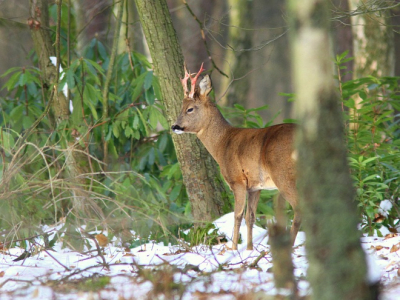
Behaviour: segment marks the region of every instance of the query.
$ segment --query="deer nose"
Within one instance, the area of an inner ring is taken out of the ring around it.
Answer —
[[[175,124],[171,126],[171,128],[173,131],[178,130],[182,130],[182,128],[178,125]]]
[[[178,125],[175,124],[171,126],[172,131],[173,131],[178,134],[180,134],[184,132],[184,128],[183,128]]]

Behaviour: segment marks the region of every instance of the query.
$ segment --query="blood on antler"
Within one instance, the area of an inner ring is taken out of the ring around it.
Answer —
[[[186,66],[186,64],[184,68],[185,70],[185,75],[183,79],[180,79],[183,87],[185,97],[193,98],[194,97],[196,82],[199,76],[205,69],[203,69],[203,64],[205,63],[202,63],[202,64],[199,71],[192,78],[192,75],[187,71]],[[191,85],[191,90],[188,94],[187,81],[190,77]]]

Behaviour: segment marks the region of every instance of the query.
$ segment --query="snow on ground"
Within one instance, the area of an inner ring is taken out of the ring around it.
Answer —
[[[204,246],[193,247],[189,253],[181,246],[166,246],[161,243],[149,243],[133,249],[112,246],[112,243],[105,247],[103,257],[99,256],[97,251],[83,254],[67,249],[61,249],[60,242],[51,250],[44,251],[20,261],[12,261],[24,252],[24,249],[13,248],[0,251],[0,299],[89,299],[175,299],[179,299],[178,294],[183,295],[182,299],[218,299],[222,300],[235,299],[242,294],[252,294],[263,293],[271,295],[286,292],[275,290],[271,271],[272,260],[268,250],[266,229],[254,226],[254,241],[255,249],[251,251],[246,250],[246,229],[244,221],[240,229],[243,240],[238,251],[229,250],[231,243],[216,245],[211,248]],[[383,286],[382,300],[400,299],[400,234],[391,234],[385,238],[381,237],[362,237],[361,242],[368,258],[369,271],[368,278],[373,282],[380,279]],[[304,245],[305,237],[304,232],[299,232],[294,249],[293,258],[300,295],[306,295],[311,292],[306,278],[307,264]],[[95,285],[94,280],[83,287],[79,288],[79,279],[86,277],[95,278],[95,275],[108,276],[109,280],[99,288],[89,292],[87,287]],[[215,223],[221,233],[231,236],[233,225],[233,212],[220,218]],[[260,254],[263,249],[268,253],[258,262],[258,268],[248,267]],[[97,248],[92,240],[93,249]]]

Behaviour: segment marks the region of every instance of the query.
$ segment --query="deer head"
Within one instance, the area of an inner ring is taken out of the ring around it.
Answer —
[[[187,133],[198,133],[208,122],[208,106],[213,105],[209,100],[208,95],[212,89],[211,81],[209,75],[207,75],[202,79],[197,88],[196,83],[199,76],[204,70],[202,64],[199,71],[192,76],[185,68],[185,75],[181,82],[183,87],[184,95],[183,103],[180,115],[175,123],[171,128],[176,134]],[[191,83],[191,89],[189,93],[187,82],[190,77]]]

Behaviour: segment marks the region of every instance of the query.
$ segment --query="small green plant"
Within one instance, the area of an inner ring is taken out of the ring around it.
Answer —
[[[93,291],[93,292],[101,290],[105,288],[110,282],[110,277],[106,276],[94,276],[90,278],[85,278],[79,282],[78,286],[78,290],[81,290],[86,292],[89,291]]]
[[[180,234],[184,241],[188,243],[191,247],[199,245],[205,245],[211,247],[212,245],[216,245],[227,241],[226,236],[221,236],[218,232],[218,230],[213,223],[208,223],[201,226],[191,228],[186,231],[181,231]]]
[[[110,284],[111,278],[107,276],[94,275],[90,277],[86,277],[79,279],[68,280],[61,282],[57,280],[51,280],[47,283],[56,291],[62,293],[69,293],[74,290],[85,292],[98,292],[106,288]]]

